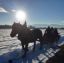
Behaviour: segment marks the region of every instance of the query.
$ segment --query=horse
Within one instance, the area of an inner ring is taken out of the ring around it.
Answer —
[[[50,27],[52,28],[48,27],[45,31],[44,35],[43,36],[43,43],[44,41],[47,45],[47,43],[53,45],[53,43],[58,41],[60,37],[60,36],[56,28]]]
[[[42,35],[43,35],[41,30],[37,28],[36,28],[32,30],[31,30],[27,27],[23,25],[22,25],[19,23],[13,23],[12,28],[12,30],[10,34],[11,37],[16,37],[14,36],[18,35],[18,40],[22,41],[21,42],[22,48],[24,50],[24,54],[23,57],[25,57],[28,50],[28,44],[33,42],[34,43],[33,52],[35,49],[36,41],[38,40],[40,43],[40,48],[42,48],[43,41],[42,43],[43,39],[42,41]]]

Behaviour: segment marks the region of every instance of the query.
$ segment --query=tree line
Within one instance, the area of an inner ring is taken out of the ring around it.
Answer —
[[[0,29],[9,29],[13,26],[10,25],[0,25]]]
[[[12,25],[0,25],[0,29],[11,29],[12,27]],[[31,29],[35,28],[36,27],[31,25],[29,26],[27,27]],[[38,27],[41,29],[46,29],[46,27]],[[62,28],[56,28],[59,29],[64,29],[64,27],[60,27]]]

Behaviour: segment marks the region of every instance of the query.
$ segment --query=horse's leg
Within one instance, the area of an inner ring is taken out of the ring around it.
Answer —
[[[40,49],[42,49],[43,43],[43,37],[40,37],[39,42],[40,40]]]
[[[25,46],[26,51],[28,51],[28,42]]]
[[[22,50],[26,49],[24,47],[24,46],[23,42],[21,43],[22,47]]]
[[[40,49],[42,49],[43,45],[43,44],[40,40]]]
[[[26,55],[28,50],[28,44],[26,44],[24,50],[24,55],[22,56],[23,58],[27,56]]]
[[[33,51],[35,51],[36,41],[34,43]]]

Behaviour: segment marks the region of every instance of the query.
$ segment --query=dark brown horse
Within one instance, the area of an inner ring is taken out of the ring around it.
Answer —
[[[42,46],[42,31],[39,29],[35,29],[31,30],[25,26],[20,24],[21,23],[14,23],[12,26],[12,30],[10,36],[13,37],[17,35],[15,34],[18,34],[18,38],[21,42],[22,46],[22,48],[24,51],[25,52],[23,56],[27,56],[26,55],[28,48],[28,44],[31,42],[35,43],[34,44],[33,50],[35,50],[36,41],[39,40],[40,42],[40,49]]]
[[[57,28],[50,27],[52,28],[48,27],[45,31],[43,38],[43,43],[44,41],[47,45],[47,43],[52,44],[55,42],[57,42],[59,40],[60,36],[57,30]]]

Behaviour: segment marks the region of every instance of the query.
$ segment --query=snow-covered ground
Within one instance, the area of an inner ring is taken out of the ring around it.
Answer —
[[[45,63],[46,60],[48,60],[48,58],[53,56],[55,52],[56,53],[59,49],[54,49],[50,48],[46,45],[43,46],[45,47],[41,50],[39,50],[39,44],[36,45],[36,49],[34,53],[32,50],[33,46],[32,45],[34,44],[30,43],[32,44],[29,44],[29,50],[27,54],[26,58],[22,59],[22,57],[21,57],[23,54],[21,43],[18,39],[17,41],[17,37],[11,38],[10,35],[11,29],[0,29],[0,63],[10,63],[7,61],[12,60],[13,62],[11,63],[37,63],[41,62]],[[60,32],[61,37],[58,43],[60,46],[60,42],[62,45],[64,42],[64,30],[58,30],[59,34]],[[45,30],[43,28],[42,32],[44,33]],[[46,48],[46,46],[47,46],[47,47]]]

